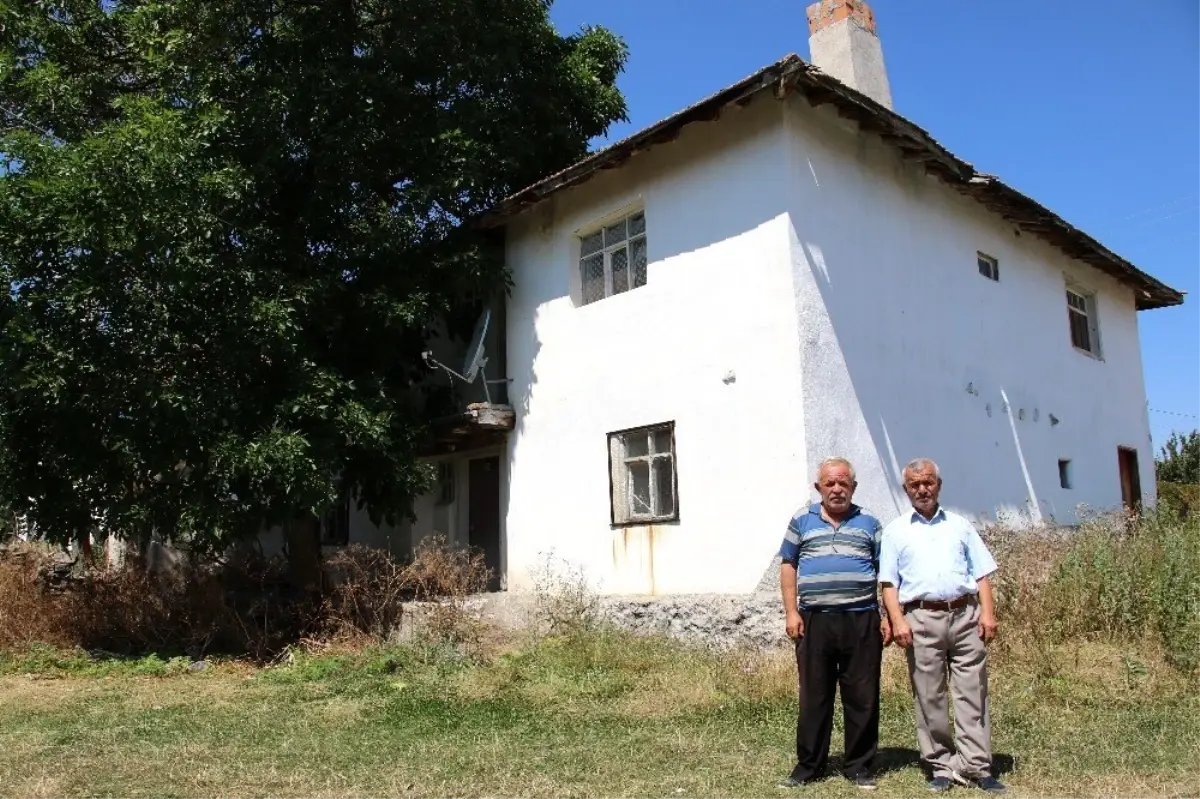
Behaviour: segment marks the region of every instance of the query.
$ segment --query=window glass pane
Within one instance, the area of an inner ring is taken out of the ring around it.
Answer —
[[[645,223],[644,214],[640,212],[631,216],[628,221],[629,227],[629,236],[632,237],[641,234],[645,232]]]
[[[581,259],[582,299],[583,305],[605,298],[604,261],[603,254],[598,254]]]
[[[648,439],[647,434],[643,431],[638,431],[625,434],[625,457],[640,457],[648,454]]]
[[[581,239],[581,256],[586,256],[600,251],[603,247],[603,238],[601,232],[597,232]]]
[[[653,432],[653,452],[658,453],[671,453],[671,439],[672,435],[670,429],[660,429]]]
[[[669,457],[657,458],[652,461],[652,469],[655,482],[657,507],[655,509],[655,516],[666,516],[673,515],[675,506],[673,472],[673,459]]]
[[[1066,293],[1068,306],[1086,313],[1086,302],[1084,297],[1068,290]]]
[[[634,517],[652,515],[650,492],[650,475],[649,464],[644,461],[636,461],[628,464],[629,473],[629,492],[628,496],[630,515]]]
[[[1076,347],[1091,352],[1089,324],[1085,315],[1070,310],[1069,315],[1072,342]]]
[[[629,288],[628,281],[628,257],[626,248],[623,247],[611,253],[611,264],[613,291],[614,294],[625,292]]]
[[[626,236],[626,223],[624,219],[619,222],[604,229],[604,246],[607,247],[625,240]]]
[[[646,284],[647,268],[646,240],[644,236],[633,240],[630,244],[630,254],[632,278],[631,283],[632,287],[639,287]]]

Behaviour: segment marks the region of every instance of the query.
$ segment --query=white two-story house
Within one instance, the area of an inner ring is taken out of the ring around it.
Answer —
[[[1182,303],[1182,296],[1001,180],[978,172],[893,109],[871,11],[862,2],[823,0],[808,9],[814,66],[792,55],[508,198],[481,222],[504,231],[514,288],[502,304],[489,370],[508,376],[506,420],[480,424],[480,410],[463,416],[435,453],[443,476],[438,492],[417,505],[417,523],[383,532],[352,510],[347,539],[400,542],[403,549],[433,530],[485,549],[505,588],[521,590],[543,552],[579,565],[601,593],[748,593],[770,565],[791,512],[810,499],[815,464],[829,455],[846,456],[858,469],[858,501],[886,522],[903,510],[902,465],[917,456],[934,458],[944,471],[944,504],[981,520],[1074,522],[1080,505],[1102,510],[1153,498],[1154,482],[1137,313]]]

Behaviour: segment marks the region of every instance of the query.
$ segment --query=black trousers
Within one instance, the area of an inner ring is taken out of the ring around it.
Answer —
[[[849,778],[873,771],[878,742],[882,643],[880,635],[880,617],[878,611],[802,611],[804,634],[796,645],[799,686],[799,711],[796,736],[797,762],[791,776],[800,781],[823,778],[828,763],[836,687],[841,687],[845,737],[842,773]]]

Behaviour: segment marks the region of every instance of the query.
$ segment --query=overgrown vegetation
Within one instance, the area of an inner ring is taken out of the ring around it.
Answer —
[[[218,565],[185,561],[166,569],[152,570],[135,558],[119,569],[93,564],[87,571],[53,556],[53,549],[41,544],[16,544],[0,550],[0,649],[45,644],[129,656],[153,655],[201,658],[215,653],[267,662],[303,642],[314,645],[382,642],[395,633],[405,612],[421,602],[420,634],[460,645],[478,639],[477,623],[464,611],[465,598],[485,587],[488,575],[481,553],[452,546],[440,535],[424,539],[408,562],[399,562],[387,551],[352,545],[330,559],[322,591],[296,591],[290,584],[284,562],[245,554]]]
[[[1167,502],[1162,507],[1131,520],[1122,514],[1099,515],[1085,520],[1077,532],[1032,532],[990,531],[989,540],[999,553],[999,608],[1004,624],[1015,632],[1004,637],[1002,645],[1016,647],[1028,653],[1044,654],[1049,648],[1073,642],[1116,641],[1137,649],[1147,646],[1163,653],[1170,664],[1190,675],[1200,669],[1200,525],[1195,515],[1180,516],[1177,509]],[[1041,669],[1055,669],[1052,659],[1042,658]]]

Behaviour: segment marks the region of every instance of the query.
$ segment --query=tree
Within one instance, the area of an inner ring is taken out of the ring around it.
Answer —
[[[1161,449],[1155,463],[1157,481],[1184,484],[1192,484],[1200,482],[1200,431],[1194,431],[1184,434],[1173,432]]]
[[[627,58],[623,42],[599,27],[561,37],[549,23],[549,0],[62,0],[0,4],[0,272],[10,291],[0,297],[0,503],[24,514],[50,539],[66,542],[98,523],[128,539],[183,538],[199,549],[216,549],[266,526],[320,514],[343,496],[355,496],[379,521],[405,515],[430,478],[415,456],[429,413],[416,386],[427,371],[418,358],[432,330],[464,317],[506,283],[500,243],[464,224],[503,196],[585,155],[589,140],[626,115],[615,81]]]

